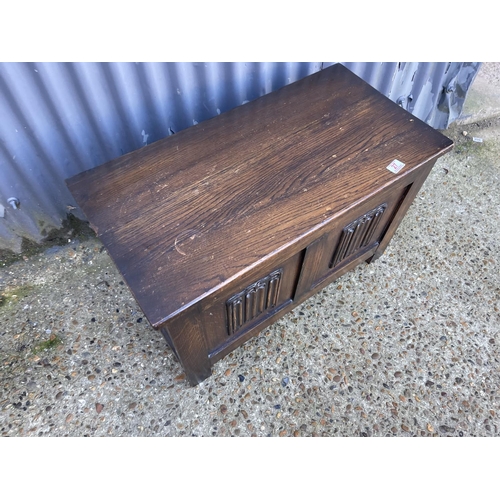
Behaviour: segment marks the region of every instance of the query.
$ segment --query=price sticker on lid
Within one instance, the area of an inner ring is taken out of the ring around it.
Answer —
[[[395,158],[387,167],[388,170],[395,174],[399,173],[403,168],[405,165],[406,164],[402,162],[396,159]]]

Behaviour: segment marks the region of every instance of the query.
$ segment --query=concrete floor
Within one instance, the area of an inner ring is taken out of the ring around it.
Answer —
[[[444,132],[455,141],[455,149],[438,161],[383,257],[371,265],[364,264],[344,276],[214,366],[213,376],[195,388],[188,386],[181,368],[159,332],[151,329],[99,240],[73,241],[0,269],[0,436],[498,436],[500,429],[500,240],[500,100],[495,93],[499,64],[486,64],[478,75],[464,109],[463,119]]]

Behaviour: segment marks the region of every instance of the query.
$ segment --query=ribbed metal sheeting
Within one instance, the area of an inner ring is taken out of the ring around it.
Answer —
[[[309,62],[305,63],[0,63],[0,205],[0,248],[20,252],[23,237],[40,242],[51,228],[59,228],[69,212],[82,217],[64,183],[64,179],[158,140],[302,78],[334,63]],[[383,93],[435,128],[445,128],[460,115],[465,96],[481,63],[449,63],[342,63],[355,73]],[[21,202],[16,211],[7,201],[14,196]]]

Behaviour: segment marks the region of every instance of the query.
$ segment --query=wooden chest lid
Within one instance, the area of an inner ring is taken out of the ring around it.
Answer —
[[[452,147],[453,142],[401,108],[341,65],[337,64],[239,107],[67,180],[67,185],[116,264],[150,322],[156,326],[274,255],[308,236],[361,198],[383,188],[428,160],[440,156]],[[406,164],[400,174],[391,173],[386,167],[396,159]]]

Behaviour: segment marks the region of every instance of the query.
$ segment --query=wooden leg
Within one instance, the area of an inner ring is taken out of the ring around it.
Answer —
[[[206,346],[203,326],[196,311],[189,310],[189,313],[182,313],[168,322],[166,325],[161,328],[162,332],[173,349],[183,368],[189,382],[193,387],[212,375],[211,364]]]
[[[402,200],[386,231],[382,237],[379,245],[374,255],[365,261],[371,263],[381,257],[392,238],[397,228],[401,222],[427,177],[435,162],[435,160],[430,162],[421,170],[420,174],[411,185],[409,185],[406,194]]]

